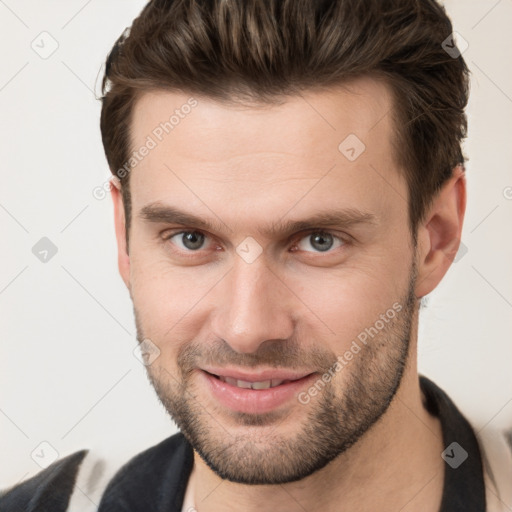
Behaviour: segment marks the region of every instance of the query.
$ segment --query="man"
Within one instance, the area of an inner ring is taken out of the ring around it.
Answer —
[[[466,203],[464,160],[460,145],[465,136],[468,72],[462,57],[444,50],[445,40],[454,48],[451,23],[436,1],[274,0],[152,1],[116,43],[107,60],[101,122],[106,157],[114,177],[112,186],[119,270],[133,300],[138,339],[144,352],[149,378],[159,398],[181,431],[129,461],[104,487],[99,511],[302,511],[507,511],[512,487],[510,453],[503,439],[481,440],[445,393],[416,370],[419,302],[441,282],[458,250]],[[0,500],[4,510],[85,510],[78,497],[86,452],[77,452],[8,492]]]

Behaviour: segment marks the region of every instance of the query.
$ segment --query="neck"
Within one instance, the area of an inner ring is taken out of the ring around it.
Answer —
[[[411,351],[401,384],[393,401],[387,411],[373,427],[369,429],[357,443],[322,469],[299,481],[281,485],[260,485],[250,486],[221,480],[194,451],[194,469],[191,477],[194,487],[194,499],[201,512],[237,511],[258,512],[265,510],[281,511],[300,510],[329,512],[375,510],[383,512],[412,511],[438,512],[441,503],[444,475],[444,464],[440,454],[444,450],[440,421],[429,414],[423,405],[417,370],[415,342],[411,346]]]

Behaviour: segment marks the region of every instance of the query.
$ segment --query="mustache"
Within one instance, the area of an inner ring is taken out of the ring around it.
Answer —
[[[268,367],[295,370],[311,369],[316,370],[327,370],[337,361],[336,353],[315,347],[306,350],[299,347],[295,342],[287,340],[269,340],[261,344],[255,353],[241,353],[234,350],[225,340],[217,339],[210,343],[202,343],[192,342],[184,344],[179,351],[177,360],[178,366],[184,375],[188,374],[198,367],[207,366],[232,366],[243,368]]]

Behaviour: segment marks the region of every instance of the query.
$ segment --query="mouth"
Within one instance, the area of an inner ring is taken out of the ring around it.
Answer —
[[[271,411],[279,407],[293,402],[301,391],[316,378],[317,372],[297,372],[270,370],[251,374],[233,369],[203,369],[198,372],[214,400],[231,410],[248,413],[259,414]]]

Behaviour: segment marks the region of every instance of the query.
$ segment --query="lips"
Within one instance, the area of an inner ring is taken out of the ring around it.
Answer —
[[[317,374],[309,372],[298,372],[274,369],[251,373],[243,372],[235,369],[213,368],[203,368],[199,373],[200,380],[205,384],[205,388],[210,392],[213,399],[229,409],[236,411],[257,414],[269,412],[277,408],[294,402],[299,392],[317,378]]]

